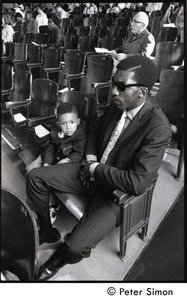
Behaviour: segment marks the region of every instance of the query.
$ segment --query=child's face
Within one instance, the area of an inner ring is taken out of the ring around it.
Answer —
[[[76,131],[79,124],[80,124],[80,120],[75,113],[66,113],[59,116],[57,124],[61,131],[67,136],[72,136]]]

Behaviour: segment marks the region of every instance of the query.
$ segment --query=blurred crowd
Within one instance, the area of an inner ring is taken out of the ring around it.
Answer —
[[[2,3],[2,39],[4,43],[13,41],[13,36],[15,32],[19,32],[23,33],[30,32],[39,33],[39,26],[44,25],[48,25],[48,20],[52,19],[56,26],[60,27],[61,19],[66,18],[73,18],[74,15],[79,15],[84,14],[90,16],[96,13],[99,18],[104,17],[106,13],[113,13],[117,15],[122,12],[126,12],[131,17],[135,12],[144,11],[150,16],[153,11],[162,10],[163,12],[163,17],[160,26],[167,23],[173,23],[179,30],[179,41],[184,42],[184,2],[174,3],[159,2],[149,3],[123,3],[118,3]]]

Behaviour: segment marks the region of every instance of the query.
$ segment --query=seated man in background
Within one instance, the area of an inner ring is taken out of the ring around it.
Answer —
[[[149,20],[148,15],[144,12],[138,12],[138,13],[134,15],[129,25],[129,34],[127,38],[124,42],[122,46],[116,49],[116,54],[111,53],[113,58],[114,58],[114,66],[116,67],[117,64],[122,60],[129,56],[136,55],[140,55],[148,57],[150,57],[154,49],[155,45],[155,40],[153,35],[147,29],[148,23],[149,25]],[[116,72],[116,68],[114,68],[114,73]]]
[[[59,27],[60,21],[59,17],[58,17],[54,14],[52,14],[48,20],[48,25],[49,31],[47,37],[47,47],[55,47],[57,48],[61,46],[62,42],[62,37],[61,32]]]
[[[126,193],[134,195],[141,195],[150,185],[161,164],[165,150],[171,140],[171,128],[166,117],[160,108],[152,103],[149,98],[149,92],[156,79],[156,68],[153,62],[148,58],[140,55],[126,58],[118,64],[116,73],[114,77],[111,103],[103,115],[95,120],[90,126],[86,148],[86,163],[81,165],[75,163],[58,165],[50,168],[58,168],[49,174],[42,168],[32,170],[27,177],[27,187],[28,203],[32,209],[36,211],[40,223],[40,227],[47,232],[51,227],[49,216],[49,189],[68,193],[85,194],[92,200],[85,214],[71,232],[65,236],[64,241],[55,252],[41,267],[39,271],[39,280],[45,280],[51,277],[64,265],[78,262],[84,258],[89,257],[93,248],[115,227],[121,225],[121,207],[112,199],[112,193],[115,189],[119,189]]]

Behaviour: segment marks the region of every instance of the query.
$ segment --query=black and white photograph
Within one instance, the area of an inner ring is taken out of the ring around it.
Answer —
[[[44,290],[52,283],[105,283],[104,294],[100,293],[100,299],[128,296],[132,299],[148,297],[182,299],[180,287],[172,283],[186,285],[185,262],[185,160],[185,74],[186,60],[185,37],[185,22],[186,2],[131,2],[109,3],[32,3],[1,3],[1,223],[1,266],[0,289],[9,286],[5,284],[27,283],[41,284]],[[147,284],[144,288],[134,283]],[[67,285],[71,293],[71,285]]]

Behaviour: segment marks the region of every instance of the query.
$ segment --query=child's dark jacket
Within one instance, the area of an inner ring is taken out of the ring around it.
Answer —
[[[75,133],[71,136],[70,137],[66,136],[63,138],[58,137],[59,129],[56,124],[55,126],[51,131],[51,138],[45,150],[41,153],[43,163],[53,164],[57,163],[60,159],[66,158],[70,159],[70,161],[74,162],[78,162],[82,160],[84,156],[86,139],[86,131],[82,125],[80,124],[77,129]]]

